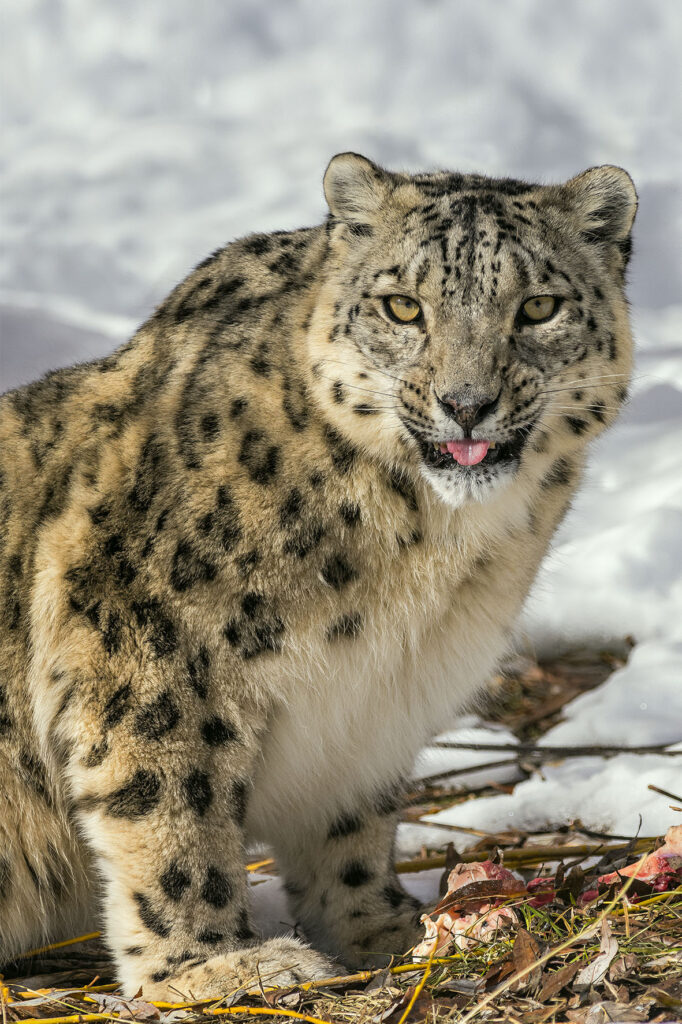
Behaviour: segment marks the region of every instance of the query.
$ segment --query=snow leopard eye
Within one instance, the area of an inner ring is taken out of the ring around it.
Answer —
[[[391,295],[383,299],[384,308],[390,319],[400,323],[414,323],[421,319],[422,315],[422,311],[420,305],[415,301],[408,297],[400,295]]]
[[[537,323],[549,320],[558,310],[560,305],[561,300],[549,295],[543,295],[539,296],[533,296],[524,303],[519,311],[521,322],[530,323]]]

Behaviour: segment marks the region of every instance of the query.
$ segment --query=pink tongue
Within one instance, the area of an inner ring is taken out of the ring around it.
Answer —
[[[459,440],[445,442],[447,449],[457,463],[461,465],[468,466],[474,465],[480,463],[485,457],[488,452],[490,441]]]

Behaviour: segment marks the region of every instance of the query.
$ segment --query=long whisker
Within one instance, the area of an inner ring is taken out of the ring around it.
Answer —
[[[572,413],[576,414],[593,412],[590,408],[562,405],[564,406],[552,406],[546,414],[547,415],[554,415],[562,413]],[[614,406],[599,405],[598,410],[600,412],[611,412],[615,413],[619,411],[620,407]]]
[[[379,373],[391,379],[401,383],[407,386],[411,383],[404,379],[389,373],[377,367],[373,366],[368,372],[373,373]],[[347,367],[351,366],[346,361],[339,359],[333,359],[326,357],[325,358],[324,362],[331,363],[335,362]],[[427,386],[422,382],[423,386]]]
[[[547,416],[577,416],[579,417],[588,416],[592,413],[591,409],[582,409],[571,406],[553,406],[551,410],[544,415]],[[614,415],[620,412],[619,408],[612,406],[600,406],[598,412],[602,414],[610,413]]]
[[[377,372],[389,378],[405,385],[409,387],[411,382],[399,377],[389,373],[377,367],[373,367],[370,372]],[[422,381],[421,383],[424,388],[426,388],[426,384]]]
[[[565,441],[566,434],[562,432],[557,429],[557,427],[549,423],[545,423],[544,419],[541,425],[541,430],[545,431],[558,438]]]
[[[582,384],[550,389],[538,392],[538,394],[545,395],[571,391],[579,391],[606,387],[617,382],[604,382],[592,384]]]
[[[585,377],[567,381],[556,381],[556,383],[561,383],[562,386],[569,387],[573,385],[577,387],[586,386],[593,382],[602,382],[606,385],[617,382],[621,380],[625,380],[635,383],[647,380],[656,382],[665,380],[665,379],[649,373],[620,373],[615,373],[599,375],[590,375]]]
[[[574,384],[587,383],[592,381],[609,380],[607,379],[628,377],[631,375],[621,372],[617,373],[613,373],[597,375],[591,375],[580,378],[577,378],[571,381],[563,381],[562,383],[567,385]]]
[[[576,412],[585,411],[589,411],[593,408],[619,410],[623,407],[618,404],[608,404],[600,399],[592,396],[587,396],[587,403],[576,402],[569,404],[565,400],[555,399],[546,404],[545,408],[549,410],[564,409]]]
[[[571,382],[564,384],[559,384],[556,382],[551,383],[550,386],[541,389],[537,394],[552,394],[556,392],[567,391],[578,391],[588,389],[612,387],[625,382],[618,379],[612,380],[608,380],[591,382],[591,381],[583,381]]]
[[[543,430],[545,427],[544,416],[546,413],[546,408],[539,412],[535,420],[516,429],[531,431],[537,426],[539,430]],[[547,425],[548,430],[556,429]]]
[[[574,387],[589,386],[594,384],[607,386],[629,380],[629,375],[623,374],[614,375],[594,376],[565,381],[558,380],[548,381],[547,385],[551,387],[557,386],[560,387]]]

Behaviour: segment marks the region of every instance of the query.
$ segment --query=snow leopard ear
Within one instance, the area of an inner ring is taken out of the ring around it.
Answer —
[[[563,188],[568,191],[572,208],[580,219],[582,232],[588,240],[611,242],[621,246],[628,240],[638,206],[638,197],[633,181],[624,169],[612,165],[604,165],[589,169],[568,181]]]
[[[370,223],[375,220],[379,210],[389,191],[389,174],[365,157],[352,152],[344,152],[333,157],[327,167],[323,181],[324,192],[332,216],[351,225],[358,225]]]

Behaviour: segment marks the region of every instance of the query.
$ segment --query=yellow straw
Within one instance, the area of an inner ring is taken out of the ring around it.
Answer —
[[[98,938],[101,936],[101,932],[97,931],[80,936],[34,949],[16,956],[16,960],[27,958],[53,950]]]

